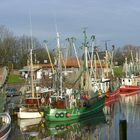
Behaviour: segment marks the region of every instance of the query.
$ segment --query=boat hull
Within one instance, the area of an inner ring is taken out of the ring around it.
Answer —
[[[131,91],[140,90],[140,86],[130,85],[127,85],[120,87],[120,90],[123,91]]]
[[[17,114],[18,118],[24,119],[28,119],[31,118],[29,119],[34,118],[41,118],[42,116],[40,112],[18,112]]]
[[[77,107],[70,109],[71,108],[62,109],[52,108],[46,107],[44,110],[45,119],[51,121],[68,121],[72,120],[79,119],[89,116],[92,114],[97,113],[103,110],[103,109],[105,102],[105,96],[101,96],[103,97],[97,97],[90,100],[89,99],[89,104],[85,106],[81,107]]]
[[[132,96],[138,94],[140,94],[140,86],[133,86],[135,85],[131,86],[133,85],[127,86],[128,85],[120,87],[120,95],[123,96]]]
[[[86,126],[91,126],[95,128],[96,128],[96,125],[106,124],[106,119],[104,114],[102,110],[101,112],[94,114],[92,116],[85,118],[77,120],[66,121],[62,122],[54,122],[46,121],[45,123],[47,128],[47,132],[51,135],[62,134],[66,133],[70,131],[74,131],[79,130],[85,127]]]
[[[105,101],[105,105],[108,106],[113,103],[119,100],[120,94],[120,89],[118,89],[116,90],[109,94],[110,95],[106,97]]]
[[[0,140],[6,140],[8,137],[11,130],[11,118],[9,114],[7,113],[0,113],[0,118],[2,118],[2,122],[3,122],[2,126],[0,130]]]
[[[28,119],[35,118],[39,118],[43,117],[43,112],[39,112],[39,110],[37,109],[23,108],[21,107],[19,110],[19,112],[17,112],[17,117],[21,119]]]

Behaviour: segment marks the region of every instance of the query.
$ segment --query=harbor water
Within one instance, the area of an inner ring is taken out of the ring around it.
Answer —
[[[116,102],[110,105],[105,107],[103,111],[88,117],[84,119],[78,121],[64,122],[59,123],[57,122],[48,122],[44,120],[46,119],[22,119],[12,118],[12,127],[11,132],[8,138],[8,140],[139,140],[140,138],[140,99],[139,95],[136,95],[136,96],[121,98]]]

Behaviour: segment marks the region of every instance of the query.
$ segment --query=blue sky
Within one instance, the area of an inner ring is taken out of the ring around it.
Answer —
[[[68,37],[76,37],[79,44],[83,38],[83,28],[86,27],[87,29],[87,34],[90,39],[91,34],[95,34],[96,38],[96,43],[99,45],[103,45],[103,40],[110,40],[109,45],[114,44],[119,47],[123,46],[127,44],[140,45],[140,0],[0,0],[0,24],[5,26],[9,29],[16,35],[24,35],[22,34],[30,35],[31,28],[30,25],[30,14],[32,21],[32,30],[33,36],[37,37],[41,42],[45,39],[52,43],[56,37],[56,30],[60,32],[62,40]]]

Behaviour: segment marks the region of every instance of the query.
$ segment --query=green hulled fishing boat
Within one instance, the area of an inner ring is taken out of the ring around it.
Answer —
[[[57,78],[56,76],[54,84],[56,85],[54,93],[50,95],[50,101],[49,105],[44,107],[44,111],[45,119],[51,121],[67,121],[80,119],[91,115],[98,112],[102,111],[103,108],[105,103],[105,94],[102,94],[102,91],[98,91],[95,93],[92,92],[91,88],[90,88],[92,83],[91,80],[90,72],[88,68],[88,62],[87,58],[88,54],[88,50],[86,38],[86,33],[84,30],[84,59],[82,67],[82,71],[80,75],[78,76],[81,82],[80,84],[80,88],[78,89],[73,89],[75,88],[68,89],[64,87],[63,86],[63,81],[62,62],[62,55],[60,47],[59,36],[58,32],[57,35],[57,40],[58,54],[57,58],[58,64],[56,72]],[[74,82],[73,82],[74,84],[76,83]]]
[[[92,115],[92,114],[100,112],[103,109],[105,100],[105,96],[101,96],[103,97],[95,97],[87,101],[87,104],[83,105],[85,106],[70,108],[56,108],[46,107],[45,110],[45,118],[50,121],[67,121],[77,119],[79,119]]]

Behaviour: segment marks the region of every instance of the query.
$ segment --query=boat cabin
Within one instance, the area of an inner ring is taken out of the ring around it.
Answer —
[[[134,83],[134,79],[132,78],[122,78],[121,80],[121,84],[124,85],[132,85]]]

